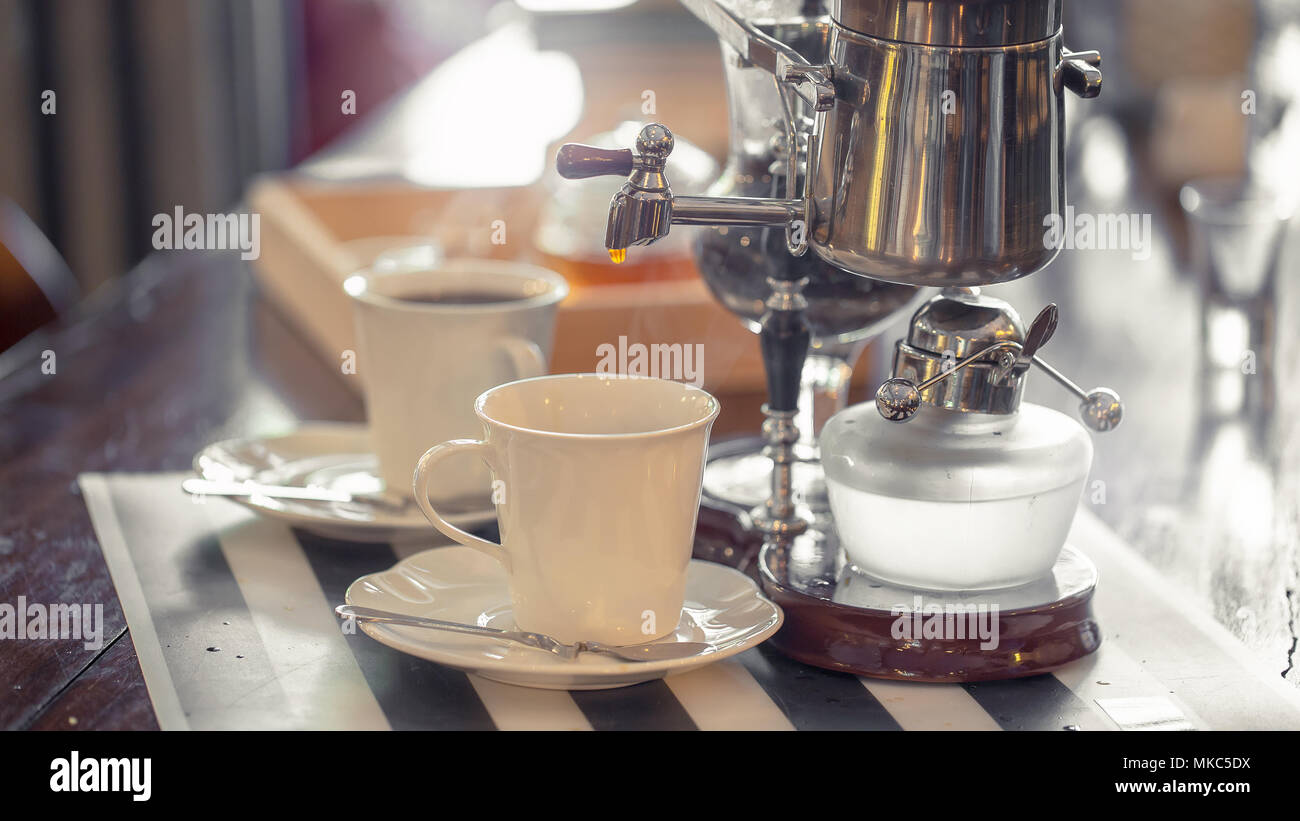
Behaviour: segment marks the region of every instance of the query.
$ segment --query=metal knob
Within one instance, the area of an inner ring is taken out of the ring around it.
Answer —
[[[636,151],[644,158],[654,157],[661,161],[666,160],[674,148],[674,138],[670,130],[662,124],[652,123],[642,128],[636,141]]]
[[[919,409],[921,402],[920,392],[915,384],[905,378],[891,378],[883,383],[876,392],[875,400],[878,411],[882,417],[889,421],[902,422],[910,420]]]
[[[1064,52],[1061,63],[1057,66],[1054,79],[1057,93],[1066,88],[1081,98],[1090,99],[1099,96],[1102,87],[1101,56],[1098,51],[1085,51],[1081,52]]]
[[[1097,388],[1090,392],[1080,405],[1080,414],[1085,424],[1092,429],[1101,432],[1112,430],[1120,424],[1123,416],[1123,405],[1117,393],[1107,388]]]

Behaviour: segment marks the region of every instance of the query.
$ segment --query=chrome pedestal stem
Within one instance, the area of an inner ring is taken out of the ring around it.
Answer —
[[[760,323],[760,339],[768,386],[769,402],[762,407],[766,418],[762,430],[766,442],[763,452],[772,461],[771,492],[767,501],[751,513],[755,527],[768,536],[792,536],[804,532],[808,526],[807,521],[796,515],[792,479],[793,465],[797,458],[794,447],[800,438],[796,418],[799,412],[799,399],[802,372],[811,338],[804,314],[808,304],[801,291],[808,281],[804,278],[792,280],[768,278],[772,290],[765,303],[767,310]]]

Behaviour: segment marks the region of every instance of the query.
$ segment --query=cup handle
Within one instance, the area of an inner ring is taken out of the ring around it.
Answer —
[[[506,337],[499,342],[501,348],[506,352],[510,359],[515,372],[515,379],[529,378],[544,375],[548,367],[545,355],[537,344],[531,341],[517,337]]]
[[[413,494],[417,505],[433,526],[447,537],[460,544],[480,551],[492,557],[509,569],[510,564],[508,555],[500,544],[473,535],[449,523],[435,509],[428,499],[427,486],[434,466],[443,459],[457,452],[474,452],[486,461],[484,454],[488,448],[485,442],[468,439],[457,439],[436,445],[425,452],[420,458],[413,476]]]

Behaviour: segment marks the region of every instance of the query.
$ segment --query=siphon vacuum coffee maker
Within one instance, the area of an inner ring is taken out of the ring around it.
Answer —
[[[1060,249],[1044,238],[1048,226],[1064,221],[1064,92],[1095,98],[1102,85],[1099,53],[1065,49],[1059,0],[680,0],[719,36],[727,66],[733,141],[725,178],[708,197],[675,196],[664,170],[674,136],[660,123],[643,127],[633,151],[563,145],[556,162],[561,175],[573,179],[613,173],[628,179],[611,204],[604,243],[614,261],[665,236],[674,225],[704,226],[696,260],[718,299],[757,325],[769,390],[763,434],[772,464],[770,497],[752,519],[765,538],[758,569],[766,590],[788,613],[776,646],[808,663],[885,677],[938,681],[1007,677],[1046,670],[1096,649],[1100,636],[1088,605],[1096,574],[1086,557],[1063,544],[1091,461],[1091,444],[1077,422],[1020,400],[1029,371],[1039,369],[1079,396],[1082,421],[1097,432],[1113,428],[1123,415],[1119,397],[1107,389],[1082,390],[1038,355],[1057,325],[1057,306],[1047,306],[1028,327],[1010,305],[980,291],[1043,269]],[[801,373],[813,338],[875,326],[914,303],[916,288],[942,289],[918,309],[895,352],[894,372],[871,403],[845,409],[828,421],[820,447],[832,515],[811,534],[792,497]],[[960,639],[894,636],[892,598],[910,600],[920,590],[941,607],[1001,598],[1002,635],[1016,637],[999,649]],[[996,541],[1025,521],[1017,505],[1051,497],[1034,515],[1051,520],[996,556]],[[922,522],[936,510],[954,513],[931,539],[900,538],[899,523]],[[1017,500],[992,514],[984,502]],[[965,554],[952,539],[973,538]]]

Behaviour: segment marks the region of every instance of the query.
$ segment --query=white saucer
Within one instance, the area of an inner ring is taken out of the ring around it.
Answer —
[[[377,474],[377,459],[371,451],[367,426],[360,424],[336,423],[308,423],[283,436],[225,440],[208,446],[197,454],[192,465],[201,477],[213,480],[252,480],[259,483],[302,487],[315,486],[356,494],[383,491],[384,484]],[[368,542],[397,542],[423,538],[442,539],[413,503],[402,510],[359,500],[347,503],[276,499],[258,496],[230,498],[262,514],[330,538]],[[440,505],[448,520],[459,527],[470,528],[495,520],[496,514],[485,489],[484,497],[458,508]]]
[[[752,580],[740,572],[713,562],[694,560],[689,565],[684,611],[675,633],[658,641],[695,641],[713,644],[715,651],[705,655],[662,662],[627,662],[595,654],[584,654],[572,661],[516,643],[421,628],[358,622],[363,631],[381,643],[410,654],[500,682],[536,688],[576,690],[605,689],[631,685],[690,670],[736,654],[759,644],[778,630],[784,618],[779,607],[764,597]],[[456,622],[514,629],[505,571],[492,558],[464,546],[431,549],[409,557],[387,570],[355,580],[345,594],[346,603]]]

